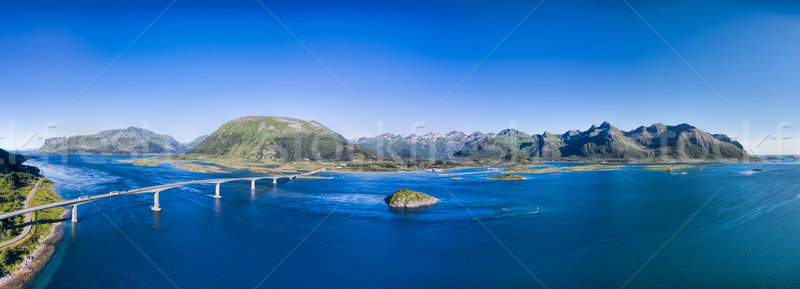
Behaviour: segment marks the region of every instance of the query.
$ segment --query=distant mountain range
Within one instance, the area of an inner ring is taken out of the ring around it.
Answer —
[[[371,155],[370,150],[355,146],[340,135],[321,124],[315,121],[306,121],[287,117],[267,116],[249,116],[236,119],[226,123],[186,153],[188,155],[204,156],[228,159],[261,160],[307,161],[346,161],[354,159],[365,158]]]
[[[186,151],[190,148],[168,135],[156,133],[145,129],[134,127],[130,127],[126,129],[107,130],[95,134],[67,137],[59,137],[47,139],[42,147],[36,152],[47,153],[103,154],[130,155],[161,154],[178,154]]]
[[[652,160],[660,161],[683,160],[732,160],[749,158],[741,144],[722,134],[710,134],[687,124],[672,126],[657,123],[648,127],[642,126],[630,131],[623,131],[606,122],[585,131],[571,130],[559,135],[548,133],[530,134],[514,129],[507,129],[495,134],[475,132],[469,135],[455,131],[444,134],[435,133],[405,136],[389,134],[349,141],[318,122],[275,116],[246,116],[227,122],[210,135],[200,137],[190,143],[182,144],[169,136],[134,127],[125,129],[104,131],[93,135],[49,138],[38,152],[53,153],[114,154],[185,154],[189,156],[238,160],[317,161],[384,160],[484,160],[507,161],[546,160],[598,160],[621,161]]]
[[[183,143],[187,148],[191,148],[195,146],[200,143],[208,137],[208,135],[204,135],[197,138],[192,141],[187,143]]]
[[[531,135],[514,129],[506,129],[496,134],[475,132],[469,135],[456,131],[445,134],[408,135],[404,137],[399,135],[385,134],[370,138],[361,138],[353,140],[355,144],[376,150],[391,156],[402,158],[433,159],[446,159],[453,160],[462,159],[477,160],[486,159],[510,161],[519,160],[557,160],[580,159],[611,160],[669,159],[680,160],[703,159],[742,159],[748,157],[741,144],[722,134],[712,135],[687,124],[672,126],[661,124],[654,124],[648,127],[642,126],[631,131],[622,131],[606,122],[598,126],[593,126],[586,131],[571,130],[560,135],[547,133]]]

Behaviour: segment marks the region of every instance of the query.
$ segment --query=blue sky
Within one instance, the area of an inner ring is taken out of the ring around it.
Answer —
[[[172,1],[0,1],[0,97],[5,109],[0,118],[0,148],[36,149],[44,137],[93,133],[107,129],[141,126],[187,141],[213,131],[226,121],[245,115],[280,115],[319,121],[349,138],[375,135],[378,131],[409,134],[414,126],[425,123],[418,133],[458,130],[492,132],[511,127],[532,133],[585,129],[606,120],[624,130],[657,122],[670,124],[689,123],[713,133],[726,133],[750,143],[758,153],[775,153],[775,140],[755,147],[766,134],[777,135],[776,126],[793,125],[784,129],[783,149],[796,148],[800,154],[800,120],[796,111],[800,106],[798,72],[800,65],[800,5],[789,2],[729,1],[672,1],[665,3],[631,0],[627,2],[683,57],[684,61],[622,1],[544,1],[446,100],[442,100],[540,1],[263,1],[264,5],[313,53],[313,57],[256,1],[176,1],[156,22],[152,22]],[[347,91],[315,60],[315,56],[342,82]],[[88,86],[118,56],[117,60],[92,86]]]

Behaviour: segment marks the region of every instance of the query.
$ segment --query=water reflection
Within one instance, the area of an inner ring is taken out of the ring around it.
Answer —
[[[159,221],[160,212],[158,211],[153,211],[153,224],[154,230],[158,231],[160,227],[160,219]]]

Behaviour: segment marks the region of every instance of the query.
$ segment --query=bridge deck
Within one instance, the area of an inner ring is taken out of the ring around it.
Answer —
[[[252,181],[264,179],[275,179],[286,178],[293,179],[299,176],[318,174],[325,169],[319,169],[317,170],[300,174],[284,176],[267,176],[253,177],[231,178],[225,178],[190,181],[173,183],[123,191],[109,193],[91,196],[83,196],[76,199],[67,200],[18,210],[0,215],[0,220],[14,217],[37,211],[53,208],[80,204],[90,202],[101,199],[126,195],[145,193],[154,193],[177,187],[194,184],[217,184],[235,181],[240,181],[245,180]]]

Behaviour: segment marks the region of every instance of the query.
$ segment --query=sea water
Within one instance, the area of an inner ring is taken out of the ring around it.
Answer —
[[[356,174],[323,173],[332,179],[299,179],[273,186],[270,179],[259,181],[254,192],[248,180],[221,184],[221,199],[213,199],[214,184],[191,185],[160,192],[161,212],[152,212],[153,194],[125,195],[78,206],[78,224],[65,221],[63,238],[57,243],[55,254],[35,279],[31,288],[259,288],[280,287],[305,288],[487,288],[596,288],[755,287],[800,287],[800,166],[786,162],[771,163],[732,163],[687,170],[687,175],[671,175],[630,164],[619,170],[533,174],[521,174],[529,179],[518,181],[489,180],[485,177],[496,175],[483,168],[454,170],[443,173],[484,172],[460,175],[458,180],[432,172]],[[175,168],[167,163],[148,168],[118,161],[129,157],[73,155],[43,155],[26,163],[40,168],[46,177],[57,183],[56,189],[64,199],[176,182],[213,178],[254,176],[241,170],[223,174],[198,173]],[[402,187],[439,197],[440,203],[423,210],[401,211],[390,209],[382,199]]]

